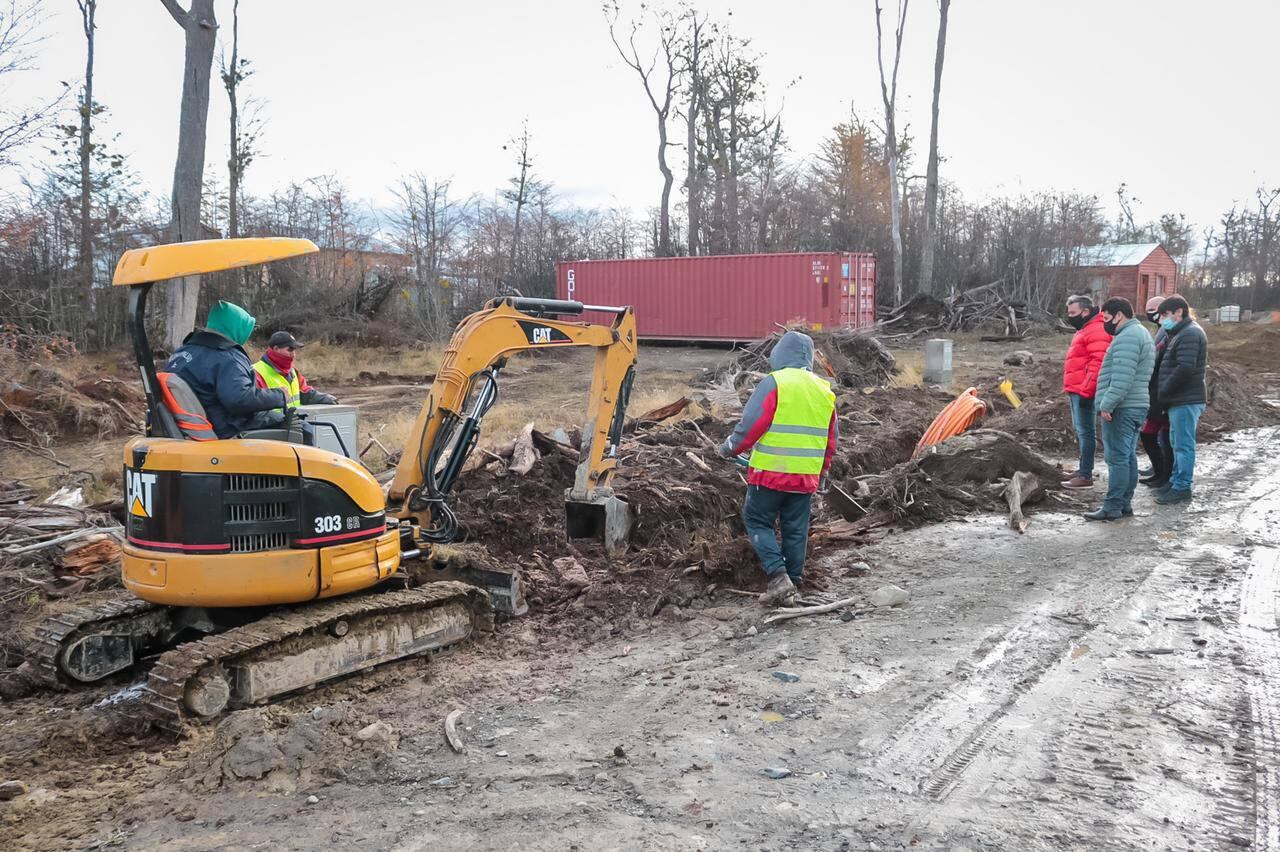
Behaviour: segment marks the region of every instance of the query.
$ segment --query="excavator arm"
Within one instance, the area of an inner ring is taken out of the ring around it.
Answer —
[[[505,297],[490,301],[484,309],[467,317],[456,329],[430,391],[404,447],[389,493],[388,512],[417,528],[416,539],[425,544],[450,542],[457,534],[457,522],[447,502],[450,489],[478,439],[481,420],[497,398],[497,378],[510,355],[523,351],[562,347],[592,347],[595,353],[588,408],[574,483],[565,496],[570,537],[602,537],[610,551],[624,544],[631,520],[626,505],[612,494],[611,481],[617,463],[614,453],[619,440],[636,359],[637,346],[634,313],[628,308],[586,306],[577,302]],[[613,312],[616,318],[611,326],[564,320],[561,316],[581,314],[585,310]]]

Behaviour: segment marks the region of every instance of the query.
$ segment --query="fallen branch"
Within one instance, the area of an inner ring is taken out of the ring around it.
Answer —
[[[448,714],[444,721],[444,732],[447,740],[451,748],[458,753],[463,753],[466,749],[458,729],[458,722],[462,715],[462,710],[456,709]]]
[[[856,602],[857,598],[847,598],[835,602],[815,606],[779,608],[763,619],[763,624],[770,625],[784,621],[807,616],[825,614],[850,606]],[[855,615],[872,612],[874,608],[855,611]]]
[[[106,533],[107,534],[118,535],[123,533],[123,527],[117,526],[115,527],[91,527],[76,530],[61,536],[30,545],[14,548],[8,548],[2,552],[10,555],[19,555],[40,550],[90,535]]]

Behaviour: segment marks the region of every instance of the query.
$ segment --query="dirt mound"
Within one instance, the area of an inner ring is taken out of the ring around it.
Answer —
[[[991,376],[979,382],[980,395],[994,410],[986,421],[986,425],[1011,433],[1027,444],[1048,451],[1060,452],[1074,450],[1077,440],[1072,423],[1069,399],[1061,390],[1061,363],[1042,362],[1029,369],[1011,371],[1015,390],[1024,404],[1015,410],[998,390],[999,377]],[[1232,431],[1280,423],[1280,410],[1264,401],[1269,389],[1267,381],[1256,372],[1218,358],[1218,354],[1211,344],[1210,361],[1206,374],[1208,403],[1200,424],[1199,441],[1212,442]]]
[[[110,437],[138,430],[143,416],[144,396],[138,383],[101,376],[78,376],[46,363],[26,363],[10,356],[0,358],[0,432],[12,439],[47,447],[54,437],[71,435]]]
[[[1008,480],[1018,473],[1033,473],[1046,488],[1057,488],[1060,469],[1028,448],[1011,434],[991,429],[977,429],[938,444],[917,460],[904,461],[878,475],[846,480],[844,487],[865,514],[847,519],[868,528],[889,523],[911,526],[940,521],[982,511],[994,511],[1006,506],[1002,493]]]
[[[1209,337],[1209,362],[1229,363],[1260,372],[1280,372],[1280,324],[1260,325],[1249,323],[1210,325],[1206,330]]]
[[[1209,439],[1234,430],[1280,424],[1280,409],[1266,402],[1263,397],[1268,391],[1267,385],[1256,373],[1236,364],[1213,362],[1214,352],[1210,350],[1211,361],[1206,372],[1206,386],[1208,401],[1200,426],[1201,440]],[[1280,367],[1280,359],[1271,365]]]

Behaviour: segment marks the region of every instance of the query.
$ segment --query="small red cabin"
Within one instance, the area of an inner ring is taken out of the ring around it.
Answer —
[[[1177,293],[1178,281],[1177,263],[1160,243],[1089,245],[1080,249],[1076,267],[1081,280],[1081,291],[1093,296],[1097,304],[1109,297],[1121,297],[1129,300],[1137,312],[1141,312],[1147,300],[1154,296],[1167,296]]]

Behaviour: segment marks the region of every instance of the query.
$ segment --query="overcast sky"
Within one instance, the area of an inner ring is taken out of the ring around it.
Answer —
[[[372,0],[242,0],[241,51],[257,69],[245,90],[266,101],[263,155],[247,174],[247,191],[261,195],[292,180],[332,172],[373,206],[388,205],[397,177],[412,170],[454,179],[458,191],[492,193],[514,170],[503,144],[529,119],[536,172],[573,203],[651,207],[659,192],[653,115],[632,72],[616,59],[597,0],[455,2]],[[1233,201],[1249,199],[1259,183],[1280,184],[1280,98],[1274,91],[1280,2],[1257,0],[955,0],[951,12],[940,131],[944,175],[971,197],[1055,188],[1097,193],[1112,208],[1118,183],[1127,182],[1145,219],[1175,210],[1202,224],[1214,221]],[[853,104],[864,118],[880,118],[872,0],[698,0],[702,7],[760,49],[771,99],[785,102],[784,120],[792,158],[807,156]],[[183,55],[183,34],[157,0],[100,0],[95,89],[127,154],[150,190],[166,195],[172,178]],[[16,79],[1,96],[14,101],[45,95],[62,79],[78,84],[83,71],[83,40],[73,0],[44,0],[49,13],[39,70]],[[937,0],[912,0],[907,29],[899,104],[921,151],[926,147],[937,19]],[[208,165],[225,169],[227,100],[215,77],[209,121]],[[230,38],[231,1],[216,0],[222,39]]]

